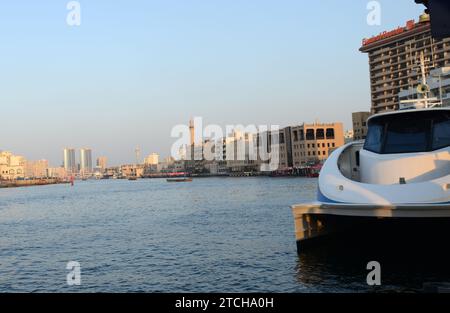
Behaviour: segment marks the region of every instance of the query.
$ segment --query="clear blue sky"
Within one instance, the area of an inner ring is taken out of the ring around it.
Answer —
[[[62,147],[92,147],[95,156],[106,155],[114,164],[134,161],[134,148],[139,144],[144,154],[155,152],[168,156],[173,140],[169,132],[175,124],[186,123],[191,116],[202,116],[205,123],[226,124],[278,124],[282,126],[309,121],[343,121],[347,128],[351,127],[351,111],[370,109],[368,57],[358,51],[362,38],[402,25],[409,19],[418,17],[423,9],[411,0],[382,0],[382,26],[368,26],[366,22],[368,0],[333,0],[311,1],[289,0],[141,0],[80,0],[82,18],[80,27],[69,27],[66,23],[66,0],[8,0],[0,3],[0,38],[1,42],[0,75],[0,150],[11,150],[30,159],[48,158],[53,165],[61,165]]]

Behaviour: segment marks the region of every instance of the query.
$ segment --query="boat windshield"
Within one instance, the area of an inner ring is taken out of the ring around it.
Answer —
[[[432,151],[444,148],[450,146],[450,111],[446,110],[434,110],[430,111],[421,111],[387,115],[372,118],[368,124],[368,132],[364,148],[366,150],[381,154],[413,153],[420,152]]]

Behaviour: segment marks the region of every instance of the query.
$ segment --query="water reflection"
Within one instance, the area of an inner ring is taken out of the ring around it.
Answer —
[[[446,242],[450,223],[446,220],[419,220],[411,219],[407,221],[379,221],[324,239],[314,247],[300,253],[296,268],[296,278],[299,283],[310,286],[321,286],[321,291],[385,291],[408,292],[422,292],[425,283],[433,283],[450,282],[450,255]],[[382,286],[374,288],[366,285],[366,277],[369,272],[366,267],[370,261],[378,261],[381,265]]]

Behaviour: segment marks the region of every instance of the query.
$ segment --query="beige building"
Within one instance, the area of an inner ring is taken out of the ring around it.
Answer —
[[[223,142],[222,153],[225,163],[220,162],[212,169],[217,173],[224,173],[223,166],[224,164],[228,172],[232,173],[241,172],[257,172],[260,168],[260,161],[258,161],[258,157],[255,139],[255,134],[247,133],[235,130],[231,135],[225,138]]]
[[[364,140],[366,139],[368,127],[367,126],[367,121],[371,114],[370,112],[354,112],[356,113],[352,113],[353,133],[353,139],[357,141],[358,140]]]
[[[26,164],[26,159],[21,156],[14,155],[10,152],[4,151],[6,152],[0,152],[0,179],[7,180],[11,180],[16,179],[25,178]]]
[[[96,163],[97,167],[104,171],[107,167],[107,157],[103,156],[99,157],[98,156]]]
[[[315,123],[311,124],[304,124],[296,126],[290,126],[279,130],[278,146],[279,164],[278,169],[282,170],[290,168],[295,168],[314,163],[322,162],[327,159],[332,150],[344,145],[344,132],[342,123]],[[267,143],[269,147],[266,151],[271,151],[274,147],[270,147],[272,142],[272,137],[269,137]],[[259,141],[258,148],[261,149]]]
[[[134,176],[141,177],[144,173],[144,165],[138,164],[140,165],[131,164],[133,165],[122,165],[120,168],[121,175],[127,177]]]
[[[159,155],[157,153],[153,153],[144,159],[144,164],[147,165],[153,165],[157,166],[159,162]]]
[[[348,143],[353,141],[354,139],[354,133],[353,129],[351,130],[349,130],[345,131],[344,135],[344,139],[345,143]]]
[[[54,178],[64,179],[68,177],[68,175],[64,167],[58,167],[56,168],[48,168],[47,171],[47,177]]]
[[[26,164],[26,174],[25,172],[26,177],[31,178],[43,178],[47,177],[47,169],[49,168],[49,164],[47,160],[39,160],[37,161],[27,161]]]
[[[343,145],[344,145],[344,132],[342,123],[316,123],[312,124],[305,124],[298,126],[290,127],[291,131],[292,159],[292,165],[288,162],[287,167],[299,167],[311,163],[321,162],[327,159],[331,151]],[[283,151],[281,146],[280,147],[280,156]],[[282,168],[284,165],[281,160],[280,167]],[[286,151],[289,152],[289,148],[285,147]]]
[[[427,15],[422,15],[418,24],[413,20],[407,22],[406,27],[400,27],[394,30],[381,33],[381,34],[368,39],[364,39],[360,51],[368,54],[369,58],[370,74],[371,102],[371,109],[372,113],[377,113],[399,109],[399,93],[410,88],[414,88],[421,82],[421,74],[418,65],[419,59],[422,52],[429,61],[429,66],[427,69],[427,76],[430,69],[450,66],[450,38],[439,40],[432,39],[429,18]]]

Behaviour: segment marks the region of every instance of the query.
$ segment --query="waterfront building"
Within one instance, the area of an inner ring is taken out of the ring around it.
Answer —
[[[183,160],[178,160],[171,164],[169,166],[170,172],[182,172],[186,171],[186,162]]]
[[[159,155],[157,153],[153,153],[144,159],[144,164],[146,165],[157,166],[159,162]]]
[[[202,145],[191,145],[189,155],[193,156],[196,160],[184,160],[184,169],[191,173],[227,174],[273,170],[273,166],[266,167],[270,161],[272,166],[274,161],[278,161],[274,169],[291,169],[321,162],[327,159],[330,152],[344,144],[343,123],[321,123],[317,122],[312,124],[304,124],[286,127],[277,131],[258,133],[244,132],[236,129],[229,135],[214,142],[209,139],[205,140]],[[213,154],[214,160],[206,160],[203,153],[210,150]],[[272,160],[274,155],[278,156],[278,160]],[[269,162],[268,157],[272,158]],[[278,139],[273,136],[277,135]]]
[[[368,39],[364,39],[360,51],[368,54],[369,58],[370,74],[371,102],[371,109],[372,113],[377,113],[399,109],[399,96],[402,91],[414,88],[421,82],[421,72],[418,68],[421,53],[423,53],[426,59],[430,61],[430,66],[427,70],[427,76],[432,68],[441,68],[450,66],[450,38],[439,40],[432,38],[429,16],[425,14],[420,17],[418,24],[413,20],[407,22],[406,27],[400,27],[392,31],[384,32],[377,36]]]
[[[71,148],[65,148],[64,151],[63,160],[64,168],[68,174],[75,174],[79,171],[77,171],[77,166],[75,156],[75,149]]]
[[[3,151],[5,152],[0,152],[0,179],[7,180],[21,179],[25,178],[26,160],[23,156],[14,155],[13,153],[8,151]]]
[[[98,168],[102,171],[104,171],[107,167],[107,157],[103,156],[99,157],[98,157],[96,162],[97,168]]]
[[[93,169],[92,160],[92,150],[87,148],[83,148],[81,149],[80,150],[80,172],[83,174],[91,174]]]
[[[47,168],[47,177],[52,178],[64,179],[67,178],[68,174],[64,167],[58,167],[54,168]]]
[[[428,90],[427,97],[431,99],[437,99],[434,101],[442,102],[442,106],[450,106],[450,67],[445,67],[431,70],[430,69],[430,73],[426,79]],[[399,100],[401,101],[416,100],[423,99],[424,95],[423,93],[419,91],[417,87],[415,88],[411,87],[406,90],[399,92]]]
[[[338,122],[332,123],[316,123],[310,124],[303,124],[299,126],[290,127],[291,131],[292,158],[294,167],[300,167],[309,164],[321,162],[325,161],[333,150],[343,145],[344,145],[344,137],[343,124]],[[285,162],[290,162],[287,158]],[[286,151],[289,151],[286,146]]]
[[[257,148],[257,144],[255,141],[256,134],[246,133],[234,130],[230,136],[226,137],[224,141],[225,147],[223,147],[223,155],[225,158],[227,170],[228,173],[256,172],[260,171],[260,165],[261,163],[258,159]],[[219,163],[216,168],[213,168],[217,173],[224,172],[222,167]]]
[[[279,168],[281,169],[290,168],[294,167],[293,150],[293,144],[291,136],[292,134],[292,127],[288,127],[281,129],[279,132]]]
[[[353,139],[357,141],[358,140],[364,140],[366,139],[368,127],[367,126],[367,121],[371,114],[370,112],[353,112],[352,115],[353,130],[354,134]]]
[[[344,137],[344,142],[347,143],[352,142],[354,139],[354,131],[352,130],[347,130],[346,132],[345,130]]]
[[[120,172],[122,176],[127,177],[135,176],[138,177],[142,177],[142,176],[144,173],[145,168],[144,165],[140,164],[128,164],[124,165],[121,165],[120,168]]]
[[[104,172],[105,172],[105,176],[110,177],[116,177],[120,176],[121,170],[120,166],[116,166],[114,167],[110,167],[106,168]]]
[[[37,161],[27,161],[26,163],[25,176],[29,178],[43,178],[47,177],[47,170],[49,166],[49,164],[47,160],[39,160]]]

